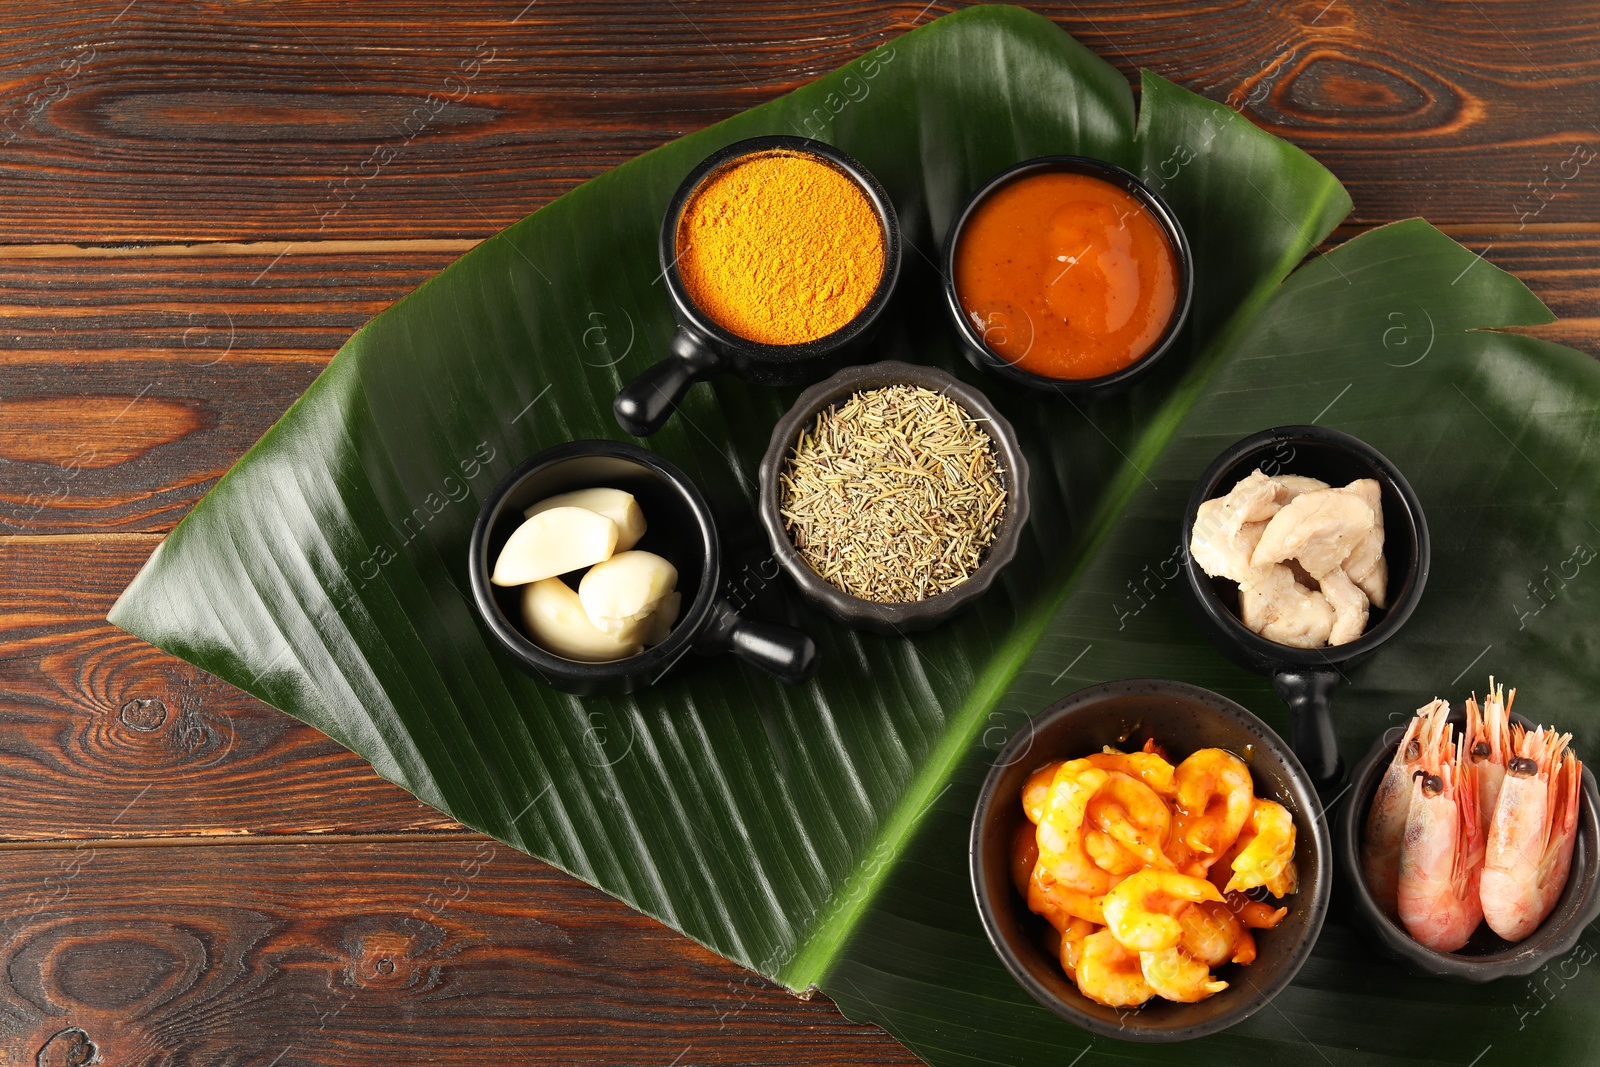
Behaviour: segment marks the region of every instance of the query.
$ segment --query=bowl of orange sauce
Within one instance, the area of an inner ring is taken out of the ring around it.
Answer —
[[[947,303],[969,362],[1021,388],[1069,396],[1121,387],[1149,371],[1173,345],[1187,316],[1194,286],[1189,243],[1172,210],[1135,175],[1108,162],[1079,156],[1047,156],[1024,161],[997,174],[970,196],[946,239],[944,271]]]

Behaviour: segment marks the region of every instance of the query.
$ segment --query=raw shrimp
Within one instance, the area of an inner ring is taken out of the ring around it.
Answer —
[[[1248,964],[1255,959],[1256,949],[1253,937],[1225,902],[1220,903],[1208,901],[1189,905],[1180,911],[1178,917],[1182,932],[1179,945],[1187,953],[1213,969],[1229,962]]]
[[[1059,951],[1060,960],[1068,975],[1076,978],[1077,967],[1080,959],[1083,942],[1088,936],[1103,928],[1082,918],[1073,918],[1061,932]]]
[[[1233,874],[1222,888],[1224,892],[1240,891],[1263,886],[1274,896],[1281,898],[1297,892],[1298,871],[1294,861],[1297,833],[1293,818],[1286,808],[1271,800],[1259,798],[1254,802],[1250,816],[1229,854],[1232,858],[1228,865]]]
[[[1108,930],[1101,929],[1085,937],[1078,949],[1076,975],[1079,991],[1089,998],[1109,1007],[1135,1007],[1148,1001],[1155,993],[1144,977],[1139,955],[1124,948]]]
[[[1141,780],[1119,771],[1109,771],[1105,781],[1089,800],[1085,813],[1089,824],[1112,839],[1126,852],[1146,865],[1170,868],[1171,862],[1164,852],[1172,822],[1171,810],[1165,800]]]
[[[1475,765],[1462,757],[1463,740],[1453,743],[1450,730],[1423,747],[1414,778],[1400,858],[1397,887],[1397,911],[1402,924],[1417,942],[1440,951],[1454,951],[1465,945],[1484,915],[1479,896],[1479,873],[1484,857],[1483,833],[1478,820],[1478,790]]]
[[[1509,712],[1516,690],[1512,690],[1507,700],[1502,686],[1497,686],[1491,676],[1484,704],[1480,709],[1474,696],[1467,700],[1467,750],[1476,767],[1479,778],[1479,818],[1487,836],[1492,823],[1508,760],[1513,754],[1510,750]]]
[[[1220,748],[1199,749],[1179,764],[1175,775],[1178,808],[1169,845],[1169,854],[1180,872],[1201,877],[1237,839],[1254,805],[1253,783],[1248,768],[1238,757]]]
[[[1542,728],[1529,732],[1513,728],[1515,755],[1510,758],[1489,832],[1481,883],[1484,916],[1493,931],[1509,941],[1520,941],[1534,931],[1552,909],[1567,879],[1576,833],[1582,765],[1569,750],[1570,734],[1557,735]]]
[[[1177,791],[1174,780],[1175,768],[1163,755],[1148,751],[1126,753],[1109,750],[1084,757],[1090,765],[1110,771],[1118,771],[1138,779],[1162,797],[1173,797]]]
[[[1363,871],[1369,890],[1380,907],[1392,917],[1397,916],[1396,905],[1400,853],[1413,787],[1412,776],[1418,765],[1424,745],[1431,744],[1432,733],[1443,729],[1449,710],[1448,702],[1436,699],[1419,710],[1410,722],[1380,783],[1370,807],[1365,825],[1361,853]]]
[[[1140,953],[1141,970],[1148,985],[1160,996],[1176,1002],[1196,1002],[1227,988],[1228,983],[1214,978],[1209,972],[1207,965],[1191,956],[1177,945],[1164,950]]]
[[[1107,927],[1121,944],[1131,950],[1143,952],[1157,951],[1177,945],[1182,935],[1182,927],[1176,916],[1187,904],[1202,901],[1222,901],[1222,896],[1211,883],[1203,879],[1168,871],[1146,869],[1130,876],[1105,895],[1103,909]]]

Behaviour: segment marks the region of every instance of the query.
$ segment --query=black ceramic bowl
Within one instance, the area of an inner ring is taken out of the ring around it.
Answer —
[[[1368,444],[1341,431],[1309,425],[1272,428],[1242,439],[1224,451],[1197,480],[1182,519],[1180,535],[1193,615],[1203,632],[1220,651],[1240,665],[1272,677],[1275,689],[1291,710],[1291,744],[1303,764],[1324,789],[1343,775],[1328,700],[1344,670],[1377,650],[1400,630],[1421,599],[1430,566],[1431,545],[1421,502],[1397,467]],[[1269,640],[1248,629],[1239,619],[1237,583],[1207,575],[1187,550],[1200,504],[1226,493],[1258,467],[1269,475],[1292,474],[1319,478],[1336,487],[1361,478],[1374,478],[1380,483],[1389,577],[1385,609],[1372,609],[1366,631],[1352,643],[1317,649],[1296,648]]]
[[[1151,371],[1175,343],[1188,314],[1193,294],[1193,264],[1191,251],[1182,228],[1170,206],[1135,175],[1111,163],[1087,157],[1060,155],[1029,159],[999,172],[969,197],[946,238],[943,259],[944,289],[947,309],[968,361],[978,368],[1017,387],[1052,396],[1066,397],[1113,392],[1124,388]],[[1023,178],[1050,172],[1080,174],[1102,179],[1125,190],[1148,210],[1167,236],[1177,263],[1177,299],[1169,325],[1147,352],[1121,371],[1089,379],[1056,379],[1030,372],[1016,366],[1016,359],[999,354],[986,345],[983,334],[965,310],[956,286],[956,257],[963,230],[983,202],[1001,188]]]
[[[1404,733],[1404,726],[1395,726],[1384,733],[1352,773],[1351,800],[1344,806],[1335,835],[1342,882],[1359,916],[1381,952],[1419,974],[1478,984],[1504,977],[1531,974],[1550,961],[1572,950],[1586,927],[1600,915],[1600,821],[1600,797],[1593,774],[1586,766],[1583,772],[1582,801],[1568,883],[1552,912],[1530,936],[1519,943],[1508,943],[1483,924],[1464,947],[1456,952],[1443,952],[1422,946],[1380,908],[1360,870],[1360,843],[1373,797]],[[1465,716],[1459,709],[1450,716],[1458,731],[1463,728]],[[1534,724],[1513,711],[1512,720],[1532,729]]]
[[[623,441],[585,440],[555,446],[534,455],[507,475],[491,493],[474,524],[468,557],[473,601],[486,627],[519,667],[556,688],[580,694],[624,693],[656,683],[690,651],[730,651],[790,684],[806,680],[816,668],[816,648],[810,637],[791,627],[744,619],[719,594],[721,567],[719,538],[710,508],[697,487],[681,470],[656,454]],[[663,556],[677,568],[684,607],[667,640],[634,656],[610,662],[577,662],[552,654],[528,638],[521,629],[520,587],[495,586],[489,580],[493,562],[531,505],[559,493],[594,487],[618,488],[635,495],[649,528],[636,547]]]
[[[980,792],[971,830],[969,861],[974,893],[984,928],[1006,968],[1036,1000],[1072,1023],[1101,1035],[1131,1041],[1168,1042],[1195,1038],[1227,1028],[1258,1010],[1289,984],[1311,952],[1325,918],[1332,881],[1332,856],[1329,836],[1314,787],[1293,753],[1265,723],[1232,700],[1190,684],[1161,680],[1125,680],[1090,687],[1067,696],[1037,716],[1001,751]],[[1242,756],[1250,766],[1257,796],[1273,799],[1291,811],[1296,825],[1300,890],[1284,901],[1290,911],[1274,929],[1254,931],[1259,957],[1249,966],[1227,965],[1216,972],[1229,988],[1199,1002],[1185,1005],[1154,998],[1137,1010],[1109,1008],[1084,997],[1043,942],[1044,922],[1029,911],[1010,880],[1010,847],[1016,828],[1026,819],[1019,800],[1024,781],[1036,768],[1054,759],[1076,758],[1112,745],[1125,750],[1137,749],[1150,737],[1166,748],[1175,760],[1203,747],[1221,747]]]
[[[691,384],[726,372],[760,384],[796,384],[860,356],[869,344],[899,277],[902,239],[893,204],[877,179],[849,155],[822,142],[800,137],[775,135],[744,140],[729,145],[708,157],[685,178],[666,209],[659,239],[659,260],[678,326],[671,343],[672,357],[654,364],[622,388],[614,400],[614,414],[624,431],[646,437],[661,428]],[[692,300],[676,266],[680,255],[677,238],[681,213],[704,181],[717,172],[750,156],[773,152],[792,152],[817,157],[852,179],[877,213],[884,237],[885,260],[882,276],[868,303],[853,319],[832,333],[806,344],[774,345],[754,342],[730,332],[702,312]]]
[[[1027,465],[1011,425],[983,393],[937,368],[893,361],[846,368],[803,392],[789,412],[776,425],[760,467],[760,518],[777,561],[805,597],[848,626],[888,633],[903,633],[930,628],[959,611],[985,592],[1014,556],[1029,513]],[[785,530],[779,510],[779,472],[798,435],[822,412],[859,391],[899,384],[919,386],[948,396],[985,427],[994,449],[1007,497],[1003,517],[979,568],[964,582],[945,592],[918,602],[880,603],[847,594],[819,576],[799,555]]]

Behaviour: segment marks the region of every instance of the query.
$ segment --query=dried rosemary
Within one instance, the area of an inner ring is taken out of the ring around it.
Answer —
[[[916,386],[896,385],[856,393],[841,405],[819,413],[814,423],[800,433],[780,473],[779,510],[792,543],[808,565],[837,589],[881,604],[919,601],[951,589],[974,574],[1003,517],[1007,497],[989,435],[966,411],[942,394]]]

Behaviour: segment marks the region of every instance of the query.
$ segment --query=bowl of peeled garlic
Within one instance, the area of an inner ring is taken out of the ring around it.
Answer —
[[[1218,694],[1186,683],[1146,679],[1108,682],[1072,693],[1030,720],[998,755],[979,794],[969,841],[970,876],[982,924],[1003,965],[1032,997],[1070,1022],[1099,1035],[1132,1041],[1174,1042],[1216,1033],[1260,1009],[1289,984],[1311,952],[1326,915],[1332,880],[1331,840],[1312,781],[1287,745],[1251,711]]]
[[[689,652],[730,652],[788,683],[801,683],[815,671],[817,653],[812,638],[795,628],[745,617],[720,595],[721,551],[716,521],[702,492],[682,470],[655,453],[625,442],[581,439],[538,452],[508,474],[485,501],[472,532],[468,560],[473,602],[485,627],[516,666],[556,688],[580,694],[623,693],[656,683],[677,667]]]

